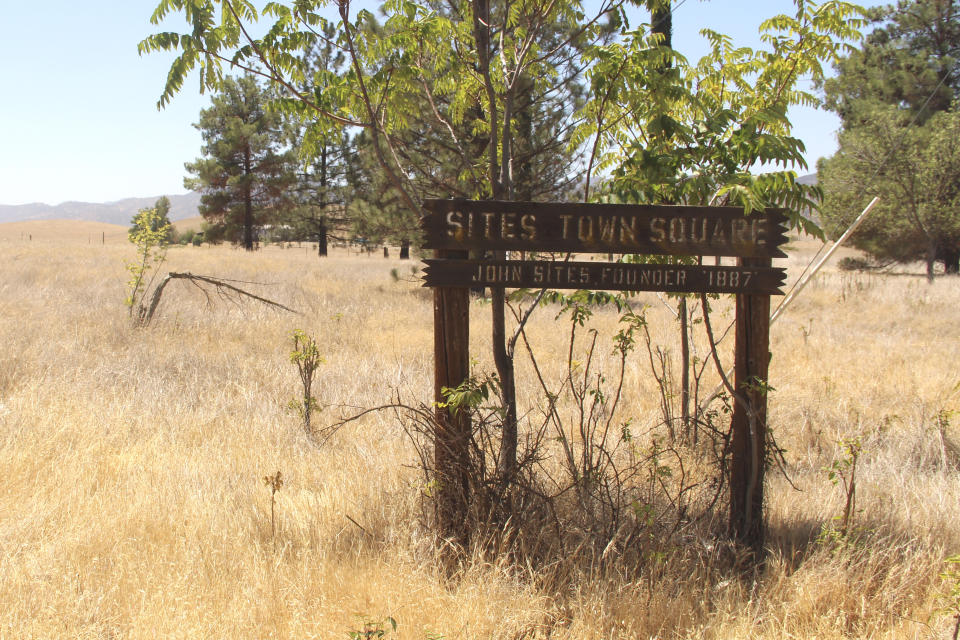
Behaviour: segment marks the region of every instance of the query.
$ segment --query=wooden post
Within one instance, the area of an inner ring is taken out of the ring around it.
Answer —
[[[441,539],[453,542],[463,548],[469,544],[469,533],[466,522],[470,488],[467,467],[469,458],[470,416],[466,411],[455,412],[438,406],[435,410],[436,428],[434,447],[435,476],[438,484],[436,491],[436,511],[438,530]],[[434,292],[434,304],[435,402],[445,402],[441,389],[457,387],[469,377],[469,287],[435,287]],[[466,258],[466,251],[435,251],[436,258]]]
[[[734,387],[736,391],[732,420],[730,487],[730,532],[735,539],[749,547],[758,554],[762,554],[764,541],[763,490],[766,456],[767,382],[768,378],[770,301],[770,295],[738,294],[736,298],[736,330]],[[770,258],[742,258],[737,262],[744,267],[771,267]]]

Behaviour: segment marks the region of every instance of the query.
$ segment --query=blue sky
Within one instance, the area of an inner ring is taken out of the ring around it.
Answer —
[[[183,193],[184,164],[200,155],[201,139],[193,124],[209,99],[199,94],[197,78],[189,79],[182,92],[161,112],[155,107],[172,57],[167,55],[137,56],[137,43],[156,29],[148,21],[156,3],[151,0],[89,0],[83,3],[65,0],[44,3],[3,1],[3,18],[0,24],[0,84],[4,89],[0,102],[0,205],[39,202],[54,204],[66,201],[106,202],[127,198]],[[757,27],[763,18],[792,9],[790,0],[686,0],[674,5],[674,46],[693,61],[706,51],[698,31],[706,26],[732,36],[737,44],[758,47]],[[796,135],[805,141],[811,168],[818,157],[834,153],[838,121],[833,115],[804,108],[791,112]],[[177,20],[168,20],[167,29],[182,30]]]

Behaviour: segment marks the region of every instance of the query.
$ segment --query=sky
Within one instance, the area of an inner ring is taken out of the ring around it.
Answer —
[[[200,96],[197,76],[191,76],[175,99],[161,111],[156,106],[173,55],[165,54],[137,55],[137,42],[158,30],[184,30],[182,19],[171,18],[159,29],[148,22],[156,0],[55,0],[41,3],[0,0],[0,116],[0,204],[13,205],[40,202],[52,205],[67,201],[108,202],[128,198],[183,194],[184,163],[200,157],[202,141],[194,125],[201,109],[209,104],[209,96]],[[674,46],[692,62],[707,51],[699,31],[706,26],[731,36],[737,45],[759,47],[757,29],[762,18],[792,10],[790,0],[685,0],[675,3],[673,20]],[[795,134],[806,143],[809,172],[814,172],[817,157],[832,155],[836,148],[837,117],[825,112],[798,108],[790,112]]]

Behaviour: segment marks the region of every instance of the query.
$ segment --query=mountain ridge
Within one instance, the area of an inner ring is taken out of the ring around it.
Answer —
[[[19,205],[0,205],[0,223],[63,219],[70,220],[79,220],[124,225],[129,225],[133,217],[139,209],[153,206],[161,196],[129,198],[103,203],[92,203],[76,201],[69,201],[54,205],[39,203],[31,203]],[[199,216],[200,193],[195,192],[167,196],[170,201],[169,220],[174,221]]]

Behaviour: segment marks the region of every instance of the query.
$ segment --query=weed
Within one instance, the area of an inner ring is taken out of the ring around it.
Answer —
[[[274,546],[276,545],[275,536],[275,499],[276,493],[283,487],[283,479],[280,471],[279,470],[273,475],[264,476],[263,479],[264,484],[270,488],[271,492],[271,536]]]
[[[397,629],[397,623],[395,619],[389,616],[382,619],[376,620],[363,620],[361,629],[349,631],[347,636],[352,640],[373,640],[383,638]]]
[[[303,331],[298,329],[291,334],[293,349],[290,354],[290,361],[297,367],[302,387],[301,398],[292,399],[289,404],[289,408],[298,414],[302,421],[304,429],[308,435],[312,435],[311,418],[313,411],[320,411],[320,405],[312,393],[312,387],[315,373],[319,366],[325,362],[324,358],[320,356],[318,347],[315,339],[309,336]]]
[[[841,448],[841,456],[825,469],[828,473],[828,477],[835,486],[842,485],[844,491],[845,501],[843,515],[833,518],[840,521],[839,529],[830,528],[821,533],[822,537],[843,539],[847,537],[850,532],[852,523],[856,508],[856,477],[858,461],[862,452],[862,440],[858,437],[841,439],[838,444]]]

